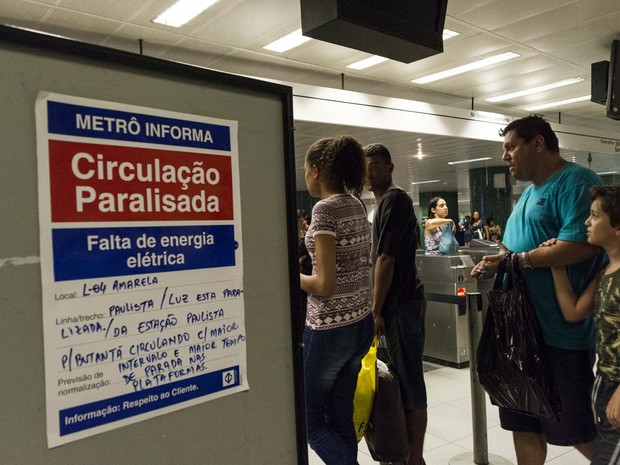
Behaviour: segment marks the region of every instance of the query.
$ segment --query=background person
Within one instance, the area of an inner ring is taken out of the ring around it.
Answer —
[[[305,275],[312,275],[312,261],[309,255],[305,242],[305,237],[308,227],[306,220],[302,212],[298,212],[297,215],[298,239],[298,252],[300,272]],[[307,304],[307,293],[302,290],[301,293],[301,305],[302,315],[300,315],[301,321],[305,323]]]
[[[473,238],[487,240],[488,238],[486,226],[482,220],[478,211],[474,211],[472,214],[472,221],[471,226],[472,234]]]
[[[391,365],[398,377],[406,416],[409,446],[407,465],[423,465],[422,451],[427,422],[427,405],[426,388],[423,375],[423,356],[426,303],[423,287],[417,274],[415,258],[419,234],[419,224],[415,215],[411,199],[405,191],[392,182],[393,166],[388,149],[379,143],[364,147],[367,164],[367,187],[374,195],[377,201],[373,221],[373,245],[372,249],[374,286],[372,311],[378,335],[384,335]]]
[[[540,419],[500,408],[501,427],[513,432],[518,465],[543,465],[547,451],[547,443],[564,446],[572,445],[588,458],[592,459],[595,431],[590,405],[590,393],[593,381],[591,360],[594,332],[591,318],[569,325],[563,318],[555,296],[550,267],[569,267],[571,286],[580,294],[593,277],[600,264],[599,249],[587,243],[585,221],[588,216],[588,190],[592,185],[603,184],[601,178],[589,169],[564,160],[560,155],[557,137],[547,121],[537,116],[529,116],[512,122],[499,133],[504,136],[503,157],[514,179],[533,183],[523,191],[508,220],[504,233],[504,244],[498,242],[502,250],[519,253],[519,263],[524,275],[544,337],[544,354],[551,365],[555,382],[559,392],[562,412],[558,422]],[[497,271],[502,254],[485,256],[473,269],[472,275],[478,278]],[[553,247],[537,247],[555,236],[558,243]]]
[[[496,223],[493,216],[487,218],[488,241],[496,242],[501,239],[502,231],[500,225]]]
[[[453,219],[447,218],[448,214],[448,207],[446,201],[442,198],[438,197],[434,197],[429,202],[427,218],[424,225],[425,255],[432,256],[437,256],[441,255],[439,251],[439,244],[442,230],[446,225],[450,225],[454,231]]]
[[[620,186],[597,186],[590,189],[591,204],[590,215],[586,221],[588,236],[588,243],[602,247],[608,255],[609,261],[601,273],[591,282],[578,299],[572,288],[565,268],[552,268],[552,272],[557,298],[565,319],[570,322],[580,321],[593,313],[596,326],[597,372],[592,395],[592,402],[596,422],[597,434],[594,445],[594,455],[591,465],[610,465],[620,463]],[[555,244],[555,240],[548,242]]]
[[[327,465],[357,465],[357,440],[353,417],[353,400],[362,358],[368,352],[374,333],[370,304],[371,283],[370,278],[370,229],[365,208],[357,196],[363,190],[365,175],[365,161],[361,145],[350,136],[324,138],[311,145],[307,152],[305,162],[305,179],[310,195],[321,199],[312,209],[312,219],[306,237],[306,245],[312,261],[312,276],[300,274],[301,289],[308,293],[307,311],[303,353],[304,361],[308,439],[310,446]]]
[[[463,228],[464,236],[463,234],[464,247],[469,247],[472,239],[471,222],[471,217],[470,215],[466,215],[463,222]]]

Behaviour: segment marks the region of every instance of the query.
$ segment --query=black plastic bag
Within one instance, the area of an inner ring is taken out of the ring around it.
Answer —
[[[510,253],[504,255],[499,266],[493,290],[488,292],[489,306],[477,351],[477,370],[480,383],[488,394],[493,404],[545,419],[557,419],[560,413],[560,402],[551,369],[546,362],[544,356],[544,338],[528,290],[518,264],[517,255]]]
[[[390,370],[388,376],[378,373],[377,378],[377,386],[372,409],[365,434],[366,443],[373,459],[380,462],[406,462],[409,449],[405,411],[402,402],[398,377]],[[377,359],[384,361],[388,361],[385,348],[379,347],[377,351]]]

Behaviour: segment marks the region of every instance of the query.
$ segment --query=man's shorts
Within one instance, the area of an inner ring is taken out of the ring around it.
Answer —
[[[570,446],[589,442],[594,440],[596,434],[591,405],[591,392],[594,380],[593,367],[593,352],[588,350],[569,350],[545,345],[545,355],[552,368],[556,385],[559,392],[562,412],[558,421],[541,419],[500,407],[500,419],[502,428],[510,431],[540,433],[545,435],[546,440],[549,444],[561,446]]]
[[[424,328],[425,322],[426,302],[422,295],[419,300],[412,300],[391,311],[384,317],[386,346],[390,359],[390,366],[396,373],[399,378],[402,399],[405,410],[423,409],[427,407],[427,400],[426,389],[423,374],[423,353],[425,332]]]

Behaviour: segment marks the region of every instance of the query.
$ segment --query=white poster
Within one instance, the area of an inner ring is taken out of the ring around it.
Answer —
[[[245,343],[242,248],[237,135],[237,122],[42,92],[36,103],[41,265],[46,382],[48,447],[52,447],[247,389]]]

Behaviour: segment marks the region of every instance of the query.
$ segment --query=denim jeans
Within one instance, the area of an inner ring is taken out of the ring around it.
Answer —
[[[304,334],[304,360],[308,438],[309,445],[327,465],[357,465],[357,441],[353,418],[353,399],[363,356],[368,352],[374,333],[373,319],[370,314],[362,320],[351,325],[329,330],[313,330],[306,328]]]

